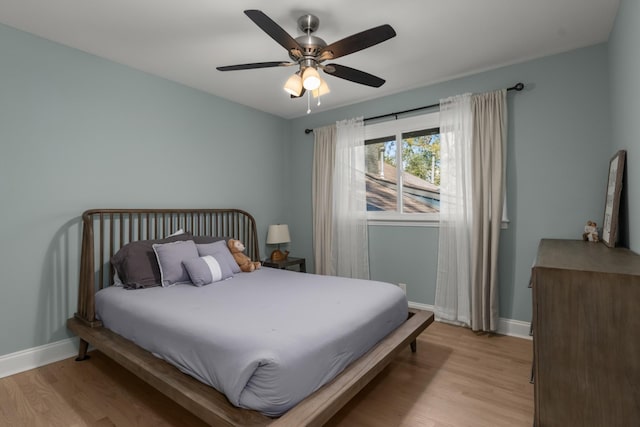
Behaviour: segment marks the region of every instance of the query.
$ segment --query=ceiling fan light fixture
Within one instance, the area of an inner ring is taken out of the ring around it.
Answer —
[[[328,85],[324,79],[321,79],[321,83],[318,89],[312,90],[312,94],[314,98],[318,98],[319,96],[323,96],[329,93],[330,93],[330,89]]]
[[[308,67],[303,71],[302,77],[303,87],[307,90],[313,91],[319,88],[321,84],[321,79],[319,74],[314,67]]]
[[[298,73],[295,73],[288,79],[284,86],[284,90],[289,94],[297,97],[301,95],[303,84],[302,79]]]

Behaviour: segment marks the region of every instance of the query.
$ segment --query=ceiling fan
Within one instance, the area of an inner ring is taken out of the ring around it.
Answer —
[[[294,98],[301,97],[308,89],[316,98],[329,92],[328,85],[321,78],[318,72],[318,68],[330,75],[357,83],[377,88],[384,84],[385,80],[363,71],[334,63],[322,64],[326,61],[333,60],[378,44],[396,36],[394,29],[387,24],[372,28],[350,36],[328,45],[323,39],[311,34],[316,31],[319,25],[319,20],[316,16],[309,14],[301,16],[297,22],[299,27],[305,34],[295,39],[291,36],[275,22],[260,10],[245,10],[244,13],[260,28],[288,51],[290,62],[277,61],[253,63],[216,67],[220,71],[228,71],[287,66],[298,66],[297,72],[289,78],[285,84],[284,89]]]

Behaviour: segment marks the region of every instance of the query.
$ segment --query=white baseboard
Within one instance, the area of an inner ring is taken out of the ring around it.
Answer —
[[[42,366],[68,358],[77,356],[78,350],[78,338],[69,338],[60,341],[8,354],[0,357],[0,378],[2,378]]]
[[[504,318],[499,318],[498,328],[497,333],[514,337],[531,340],[533,338],[529,335],[530,323],[522,321]],[[408,306],[411,308],[432,311],[434,310],[434,306],[410,301]]]
[[[530,327],[530,322],[526,322],[512,319],[503,318],[499,318],[498,333],[505,335],[516,337],[529,340],[532,340],[532,336],[529,335]]]
[[[421,310],[434,311],[434,306],[432,305],[425,304],[413,302],[409,301],[409,308],[412,308]]]

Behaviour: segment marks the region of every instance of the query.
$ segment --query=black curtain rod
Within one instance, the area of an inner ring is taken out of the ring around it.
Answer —
[[[434,108],[440,106],[439,102],[438,104],[434,104],[426,106],[419,107],[398,112],[390,113],[376,116],[372,117],[364,118],[363,121],[373,120],[387,117],[391,117],[420,110]],[[511,91],[513,90],[518,91],[522,91],[524,88],[524,84],[520,82],[511,87],[507,88],[507,91]],[[309,134],[309,133],[313,132],[313,129],[305,129],[305,134]]]

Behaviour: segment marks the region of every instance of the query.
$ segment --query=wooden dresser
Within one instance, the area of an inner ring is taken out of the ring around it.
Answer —
[[[604,244],[570,240],[543,239],[540,243],[532,274],[534,354],[535,426],[555,426],[640,426],[640,256],[626,249],[608,248]]]

